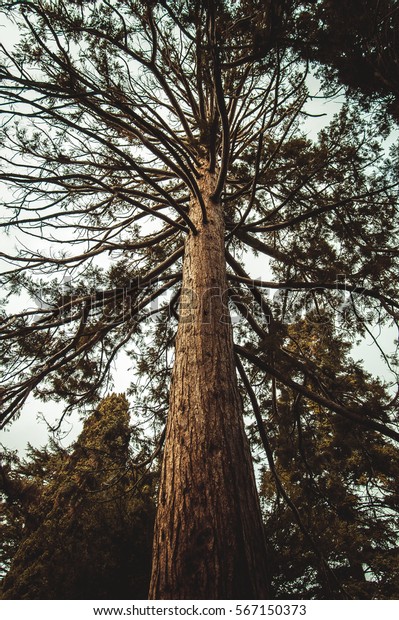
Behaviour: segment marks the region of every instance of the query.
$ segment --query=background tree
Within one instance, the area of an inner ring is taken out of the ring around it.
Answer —
[[[298,9],[299,13],[295,20],[295,33],[291,40],[293,45],[304,57],[319,63],[319,73],[330,86],[331,91],[344,86],[348,88],[350,93],[358,96],[363,106],[370,109],[370,104],[374,104],[374,113],[384,116],[385,107],[397,122],[399,118],[398,46],[399,38],[399,8],[396,2],[389,0],[356,0],[350,3],[339,1],[322,0],[317,2],[300,2]],[[284,37],[284,28],[279,31]]]
[[[9,544],[2,549],[1,562],[3,570],[12,565],[2,584],[2,597],[9,599],[100,599],[146,598],[151,565],[151,542],[155,511],[153,475],[135,465],[130,450],[132,430],[129,424],[129,405],[124,396],[112,395],[103,400],[97,410],[86,419],[82,433],[73,446],[66,451],[53,444],[50,449],[36,450],[31,449],[27,460],[4,463],[1,470],[2,512],[2,531]]]
[[[262,477],[261,496],[264,500],[265,526],[270,538],[269,553],[272,557],[274,596],[298,598],[396,598],[399,572],[398,535],[398,497],[397,486],[398,464],[395,446],[373,431],[356,429],[346,420],[330,417],[323,407],[308,402],[290,389],[282,389],[273,407],[273,415],[264,421],[269,465]],[[320,350],[325,368],[329,371],[335,395],[360,392],[378,405],[383,391],[382,383],[374,379],[349,357],[350,343],[332,337],[330,323],[312,319],[310,315],[290,328],[291,342],[288,348],[301,352],[311,360],[315,359],[315,352]]]
[[[339,347],[345,330],[352,342],[370,332],[370,326],[395,323],[398,309],[394,288],[397,277],[397,152],[387,159],[381,141],[388,133],[348,102],[314,140],[304,122],[312,112],[307,82],[309,67],[284,39],[276,37],[276,25],[284,16],[275,3],[179,2],[49,2],[39,1],[0,4],[20,32],[20,44],[2,48],[1,83],[4,157],[1,179],[11,187],[3,228],[19,232],[20,252],[3,251],[2,258],[11,265],[3,277],[11,296],[27,291],[38,307],[15,314],[6,305],[2,317],[2,360],[6,370],[2,395],[4,424],[17,414],[31,392],[44,399],[67,401],[67,411],[97,401],[117,354],[127,347],[136,363],[136,380],[131,393],[154,418],[156,432],[160,433],[169,401],[164,456],[154,540],[151,598],[264,598],[270,575],[265,558],[262,521],[243,418],[235,367],[263,432],[254,378],[262,376],[262,403],[276,403],[285,389],[301,398],[306,416],[321,406],[332,423],[340,417],[360,432],[379,433],[394,443],[398,440],[396,403],[383,388],[372,393],[364,384],[340,393],[320,347],[310,359],[287,326],[311,311],[331,322],[330,336]],[[262,280],[248,277],[249,255],[262,257]],[[243,317],[232,334],[229,304]],[[395,384],[395,362],[384,355]],[[273,410],[265,404],[264,416],[272,418]]]

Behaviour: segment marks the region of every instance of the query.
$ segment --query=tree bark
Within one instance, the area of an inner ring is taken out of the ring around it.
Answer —
[[[153,547],[153,568],[149,599],[259,599],[267,596],[267,568],[262,520],[249,447],[244,428],[242,402],[238,390],[233,351],[232,328],[227,306],[227,289],[222,206],[211,201],[217,177],[204,166],[200,185],[209,221],[203,225],[200,205],[193,198],[190,207],[190,217],[199,231],[198,235],[188,235],[185,249],[180,314],[170,397],[170,404]]]

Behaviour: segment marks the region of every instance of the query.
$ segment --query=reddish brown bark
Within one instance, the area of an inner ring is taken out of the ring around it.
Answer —
[[[262,521],[249,448],[243,425],[241,399],[238,391],[233,352],[232,328],[224,297],[227,291],[224,245],[224,225],[221,207],[210,199],[215,187],[215,175],[204,169],[201,185],[209,220],[208,224],[203,224],[199,204],[193,200],[190,209],[190,217],[199,231],[198,235],[188,235],[185,249],[180,317],[177,338],[164,457],[160,482],[159,503],[154,537],[153,570],[149,598],[154,599],[227,599],[242,598],[257,599],[266,597],[266,563]]]

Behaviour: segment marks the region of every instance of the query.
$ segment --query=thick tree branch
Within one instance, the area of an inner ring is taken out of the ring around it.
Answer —
[[[259,368],[277,379],[284,385],[303,395],[306,398],[320,405],[328,410],[338,414],[370,430],[376,431],[396,441],[399,441],[399,432],[394,430],[383,424],[367,417],[367,412],[363,415],[310,390],[302,385],[291,379],[287,375],[280,372],[275,368],[244,347],[236,345],[235,349],[237,353]]]

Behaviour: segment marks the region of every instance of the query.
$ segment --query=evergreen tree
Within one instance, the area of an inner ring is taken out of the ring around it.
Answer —
[[[299,58],[290,39],[298,4],[217,1],[91,2],[1,2],[2,11],[17,27],[21,38],[17,46],[2,47],[1,84],[4,157],[0,178],[12,188],[3,226],[21,235],[20,253],[1,252],[10,266],[3,277],[11,296],[27,290],[39,307],[15,314],[4,308],[1,325],[2,361],[6,371],[1,396],[3,425],[19,412],[31,392],[46,400],[66,400],[68,410],[96,402],[118,353],[127,347],[136,363],[136,378],[131,393],[143,413],[151,415],[158,433],[168,412],[155,532],[150,598],[265,598],[273,570],[267,558],[260,507],[244,422],[236,369],[262,429],[254,380],[262,375],[264,416],[274,418],[268,402],[276,402],[278,391],[291,390],[301,399],[305,417],[321,407],[333,426],[339,418],[361,433],[381,434],[395,445],[399,439],[395,404],[384,389],[373,391],[361,380],[351,390],[337,391],[321,347],[311,359],[295,346],[295,338],[286,325],[315,310],[332,322],[344,320],[354,342],[375,326],[397,322],[398,304],[394,294],[397,275],[397,151],[386,158],[380,141],[388,130],[347,103],[315,140],[310,139],[302,122],[312,112],[307,84],[309,64]],[[262,256],[263,279],[253,280],[248,276],[248,257]],[[229,309],[233,305],[242,318],[233,332]],[[343,335],[330,332],[338,349]],[[394,362],[385,358],[396,379]],[[271,300],[263,290],[278,291]],[[41,248],[30,242],[40,236]]]
[[[374,112],[378,114],[378,107],[386,108],[395,119],[399,122],[399,81],[397,68],[399,60],[399,8],[395,0],[356,0],[348,3],[343,0],[320,0],[316,2],[300,2],[294,25],[295,34],[291,39],[293,47],[308,59],[322,63],[319,67],[319,73],[330,85],[331,92],[343,85],[353,94],[358,95],[363,106],[370,107],[371,102],[375,103]]]
[[[396,448],[373,431],[357,429],[341,418],[332,419],[323,407],[308,402],[290,389],[282,389],[276,396],[272,416],[264,421],[268,437],[267,450],[270,461],[262,477],[261,495],[264,501],[265,526],[269,536],[269,553],[272,558],[274,595],[279,597],[306,598],[397,598],[399,578],[398,521],[399,496],[397,488],[398,464]],[[330,388],[338,396],[348,393],[358,394],[359,389],[378,405],[384,388],[348,356],[349,344],[342,338],[339,342],[333,336],[330,322],[322,322],[311,315],[290,329],[289,350],[313,360],[319,350],[325,367],[330,374]],[[309,376],[304,381],[313,382]]]
[[[9,599],[99,599],[146,598],[151,562],[151,544],[155,504],[153,498],[153,476],[143,468],[135,468],[130,452],[131,429],[129,425],[129,407],[125,396],[112,395],[103,400],[97,410],[88,417],[77,441],[68,451],[52,445],[50,449],[37,450],[31,449],[27,460],[2,465],[2,531],[9,545],[2,549],[1,563],[4,569],[12,564],[2,584],[2,597]]]

